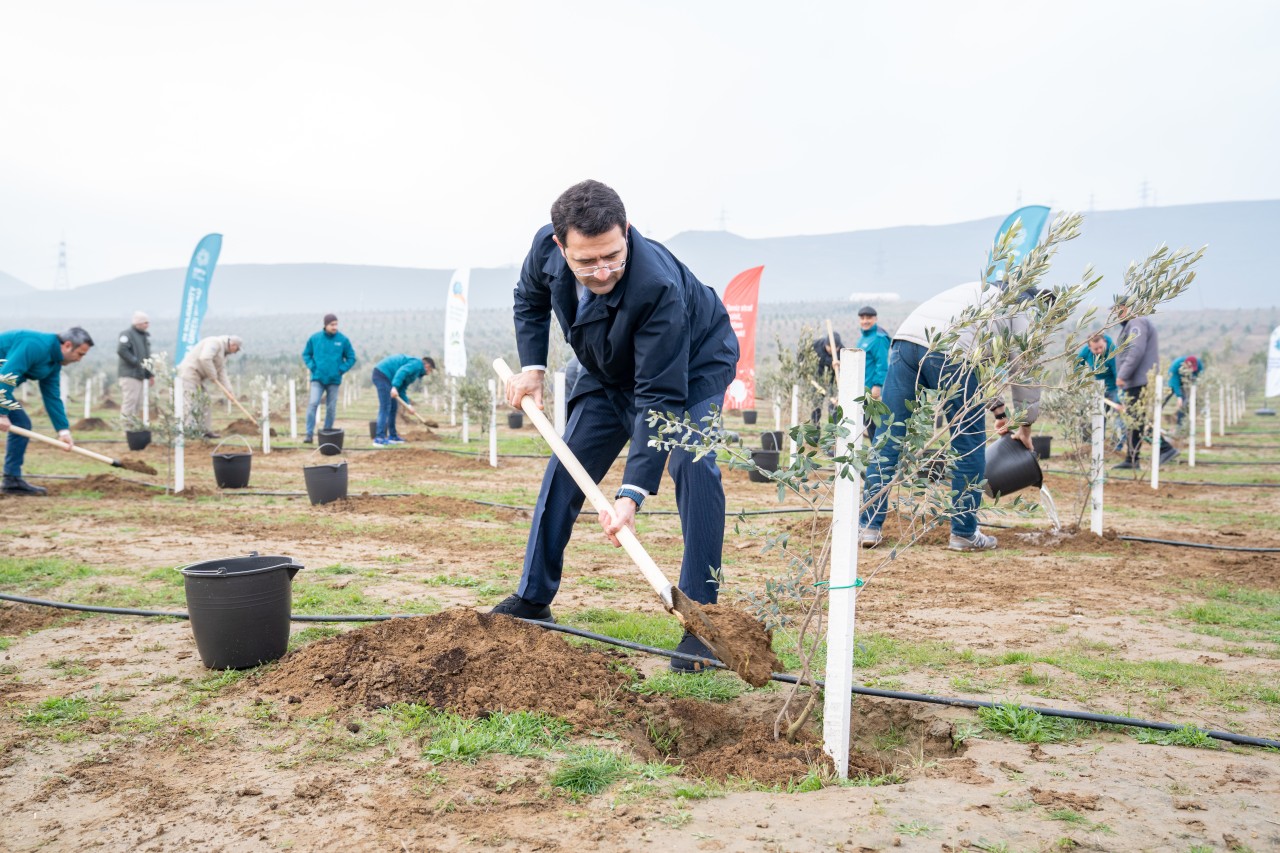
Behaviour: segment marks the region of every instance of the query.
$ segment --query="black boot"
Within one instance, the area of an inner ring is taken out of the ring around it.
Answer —
[[[47,494],[47,489],[29,484],[19,476],[13,476],[5,475],[0,483],[0,493],[12,495],[29,496],[42,496]]]
[[[705,643],[686,630],[676,650],[681,653],[707,659],[711,661],[717,660],[713,651]],[[708,664],[676,658],[671,658],[669,666],[671,671],[682,673],[691,673],[704,671],[713,668]]]

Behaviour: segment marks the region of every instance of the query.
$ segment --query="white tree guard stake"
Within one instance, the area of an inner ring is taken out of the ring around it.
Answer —
[[[558,435],[563,436],[567,425],[567,378],[564,371],[557,371],[554,375],[555,421],[555,430]]]
[[[143,379],[142,388],[142,423],[144,428],[149,426],[149,382]]]
[[[799,385],[793,384],[792,389],[791,404],[790,423],[791,427],[797,425],[799,421]],[[789,457],[793,459],[797,451],[797,442],[793,439],[789,439]]]
[[[1091,515],[1090,530],[1096,535],[1101,536],[1103,532],[1103,508],[1105,473],[1105,405],[1101,397],[1092,419],[1092,451],[1090,472],[1091,494]]]
[[[1213,445],[1212,416],[1211,414],[1212,408],[1211,399],[1207,399],[1204,407],[1205,427],[1204,425],[1205,449],[1211,449]]]
[[[1219,385],[1217,388],[1217,432],[1220,438],[1226,438],[1226,386]]]
[[[491,399],[491,412],[489,428],[489,455],[491,467],[498,467],[497,442],[497,414],[498,400],[495,380],[491,379],[487,381]]]
[[[1162,376],[1157,373],[1155,377],[1153,422],[1150,447],[1151,465],[1151,489],[1159,489],[1159,475],[1161,438],[1162,434],[1161,425],[1163,401]]]
[[[92,385],[87,380],[85,384],[84,405],[84,418],[87,420],[91,415]]]
[[[853,648],[858,562],[859,509],[861,502],[861,476],[844,466],[837,465],[832,524],[831,566],[828,582],[828,624],[823,723],[825,751],[832,757],[839,778],[848,779],[848,760],[851,732],[851,712],[853,669]],[[852,435],[836,438],[836,457],[844,457],[850,453],[851,447],[861,447],[864,432],[862,406],[858,400],[864,393],[865,351],[846,348],[841,351],[836,367],[839,403],[843,414],[842,424]]]
[[[456,377],[448,377],[449,393],[449,411],[450,425],[453,426],[457,425],[456,409],[457,405],[456,382]],[[465,410],[464,412],[464,422],[465,420]]]
[[[1189,468],[1195,468],[1196,452],[1197,409],[1196,404],[1196,384],[1190,383],[1187,401],[1189,426],[1188,463]]]
[[[173,451],[174,479],[174,493],[180,493],[185,489],[184,464],[184,429],[183,385],[180,379],[175,378],[173,385],[174,400],[173,400],[175,431]]]
[[[269,417],[269,393],[265,388],[262,394],[262,445],[264,454],[270,454],[271,450]]]
[[[462,406],[461,439],[464,444],[469,443],[469,418],[468,405],[464,402]]]
[[[296,379],[288,379],[289,397],[290,429],[290,436],[292,440],[296,440],[298,435],[297,426],[296,385]]]
[[[64,410],[66,409],[68,400],[68,383],[59,383],[60,399],[63,405]]]

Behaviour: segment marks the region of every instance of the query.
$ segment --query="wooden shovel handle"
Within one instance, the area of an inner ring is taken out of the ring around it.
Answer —
[[[110,457],[44,435],[15,425],[10,425],[9,431],[24,437],[45,443],[63,450],[69,450],[100,462],[119,467],[118,462]]]
[[[537,406],[531,396],[526,395],[521,401],[521,408],[551,447],[556,456],[597,511],[612,513],[613,506],[556,431],[552,423]],[[672,585],[649,555],[629,528],[623,527],[616,535],[623,547],[667,608],[673,612]],[[512,371],[502,358],[493,361],[493,367],[504,385],[513,377]]]
[[[226,386],[216,379],[214,379],[215,384],[224,392],[228,399],[235,403],[238,408],[257,426],[260,422],[242,404]]]

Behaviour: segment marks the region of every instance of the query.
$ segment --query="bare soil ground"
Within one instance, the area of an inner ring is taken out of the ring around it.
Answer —
[[[1020,742],[983,727],[972,710],[857,695],[849,766],[861,784],[834,785],[817,718],[791,744],[772,737],[784,686],[746,689],[723,673],[694,678],[738,685],[725,702],[634,689],[663,675],[666,660],[581,641],[484,612],[515,588],[542,460],[510,456],[492,470],[480,445],[460,448],[447,425],[402,448],[370,450],[364,418],[345,423],[351,499],[314,507],[301,492],[311,446],[254,453],[251,488],[234,494],[216,489],[205,447],[189,446],[186,494],[164,494],[165,450],[155,445],[136,455],[162,472],[149,478],[31,449],[27,470],[75,473],[81,479],[45,479],[50,498],[0,498],[5,593],[167,611],[185,609],[176,565],[254,552],[288,555],[307,567],[294,580],[294,612],[415,613],[415,618],[317,628],[295,622],[295,647],[279,662],[236,677],[204,669],[188,621],[86,614],[0,602],[0,848],[8,850],[630,850],[1261,850],[1280,849],[1280,762],[1275,751],[1213,743],[1201,748],[1141,742],[1132,729],[1084,728],[1045,742]],[[1085,710],[1280,739],[1280,633],[1268,611],[1280,590],[1280,554],[1185,549],[1122,540],[1125,535],[1280,548],[1280,489],[1187,486],[1118,479],[1108,483],[1108,534],[1052,533],[1043,517],[999,519],[1000,550],[977,555],[948,552],[943,530],[892,559],[883,550],[863,554],[857,615],[858,683],[872,688]],[[556,617],[593,631],[601,613],[652,616],[672,645],[680,635],[626,555],[607,546],[594,520],[584,517],[570,546]],[[521,711],[549,714],[572,725],[568,743],[547,753],[445,761],[403,723],[400,702],[427,705],[474,719]],[[724,603],[782,577],[785,566],[749,527],[790,533],[793,543],[824,532],[826,518],[797,514],[727,518]],[[552,781],[567,754],[588,747],[625,756],[639,769],[595,794],[575,794]],[[674,579],[681,533],[668,483],[639,522],[640,539]],[[774,489],[725,470],[730,509],[777,509]],[[1048,482],[1063,512],[1076,481],[1054,474]],[[1215,480],[1222,470],[1178,467],[1168,478]],[[1246,620],[1230,606],[1262,602]],[[89,446],[118,458],[122,443]]]

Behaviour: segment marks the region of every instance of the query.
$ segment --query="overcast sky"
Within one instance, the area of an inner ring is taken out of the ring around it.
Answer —
[[[639,229],[662,240],[684,230],[722,228],[751,238],[958,221],[1005,214],[1020,200],[1082,210],[1123,208],[1158,205],[1280,197],[1280,3],[1260,2],[767,2],[707,0],[668,2],[385,2],[114,0],[0,0],[0,270],[41,288],[54,283],[59,241],[66,240],[73,286],[153,268],[185,266],[199,237],[214,230],[225,234],[221,263],[325,262],[434,267],[485,266],[519,262],[558,192],[588,176],[615,186]]]

